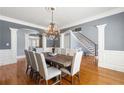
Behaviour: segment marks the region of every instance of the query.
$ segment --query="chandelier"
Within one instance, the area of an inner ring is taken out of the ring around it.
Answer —
[[[59,37],[59,32],[60,32],[58,28],[57,29],[57,25],[55,25],[55,23],[53,21],[53,13],[55,9],[56,8],[50,7],[52,8],[48,8],[51,12],[51,22],[48,27],[47,31],[46,35],[47,33],[47,39],[52,40],[56,39],[56,41]]]

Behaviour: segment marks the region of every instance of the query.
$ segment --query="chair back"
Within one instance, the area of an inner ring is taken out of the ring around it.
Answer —
[[[70,49],[69,54],[70,56],[74,56],[77,51],[75,50],[77,49]]]
[[[81,50],[80,52],[76,52],[73,58],[71,70],[71,75],[73,75],[80,71],[80,66],[82,58],[82,54],[83,52]]]
[[[27,64],[29,66],[33,65],[31,63],[31,61],[30,56],[28,52],[28,50],[24,50],[26,58]]]
[[[70,56],[74,56],[77,51],[75,50],[77,49],[66,49],[66,54]]]
[[[66,49],[62,48],[61,49],[61,54],[66,55]]]
[[[61,49],[59,48],[55,48],[55,53],[60,54],[61,54]]]
[[[35,71],[39,71],[38,65],[35,54],[34,53],[36,52],[32,51],[29,51],[30,58],[32,63],[32,67]]]
[[[51,48],[46,48],[45,47],[44,52],[52,52],[52,48],[50,47]]]
[[[36,52],[39,53],[44,52],[43,48],[36,48]]]
[[[45,79],[47,78],[48,74],[47,67],[44,55],[41,53],[35,53],[37,61],[38,61],[39,72],[41,76]]]

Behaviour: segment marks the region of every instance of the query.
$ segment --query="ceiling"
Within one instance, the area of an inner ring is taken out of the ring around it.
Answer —
[[[113,9],[115,9],[115,7],[56,7],[56,9],[54,13],[54,22],[61,28],[66,27],[64,26],[71,25],[73,23],[75,23],[83,19],[98,15],[99,14],[109,11]],[[28,22],[33,24],[42,26],[43,27],[47,27],[48,25],[51,21],[51,13],[43,7],[0,7],[0,15],[1,15],[9,17],[20,20]]]

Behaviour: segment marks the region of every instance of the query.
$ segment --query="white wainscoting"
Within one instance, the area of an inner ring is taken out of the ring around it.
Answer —
[[[115,51],[109,50],[105,50],[101,53],[103,53],[103,56],[101,62],[100,60],[98,65],[101,67],[108,68],[110,69],[119,71],[124,72],[124,51]]]
[[[9,64],[16,63],[16,60],[14,56],[15,56],[13,53],[13,51],[8,49],[9,50],[0,50],[0,66]]]
[[[0,66],[10,64],[16,63],[17,62],[16,58],[17,50],[17,29],[12,29],[11,27],[11,49],[6,49],[0,50]]]

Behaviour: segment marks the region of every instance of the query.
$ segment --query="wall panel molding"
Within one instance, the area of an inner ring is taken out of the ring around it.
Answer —
[[[104,56],[103,57],[102,62],[99,62],[99,67],[102,67],[114,70],[124,72],[124,51],[115,51],[109,50],[105,50],[102,52]]]

